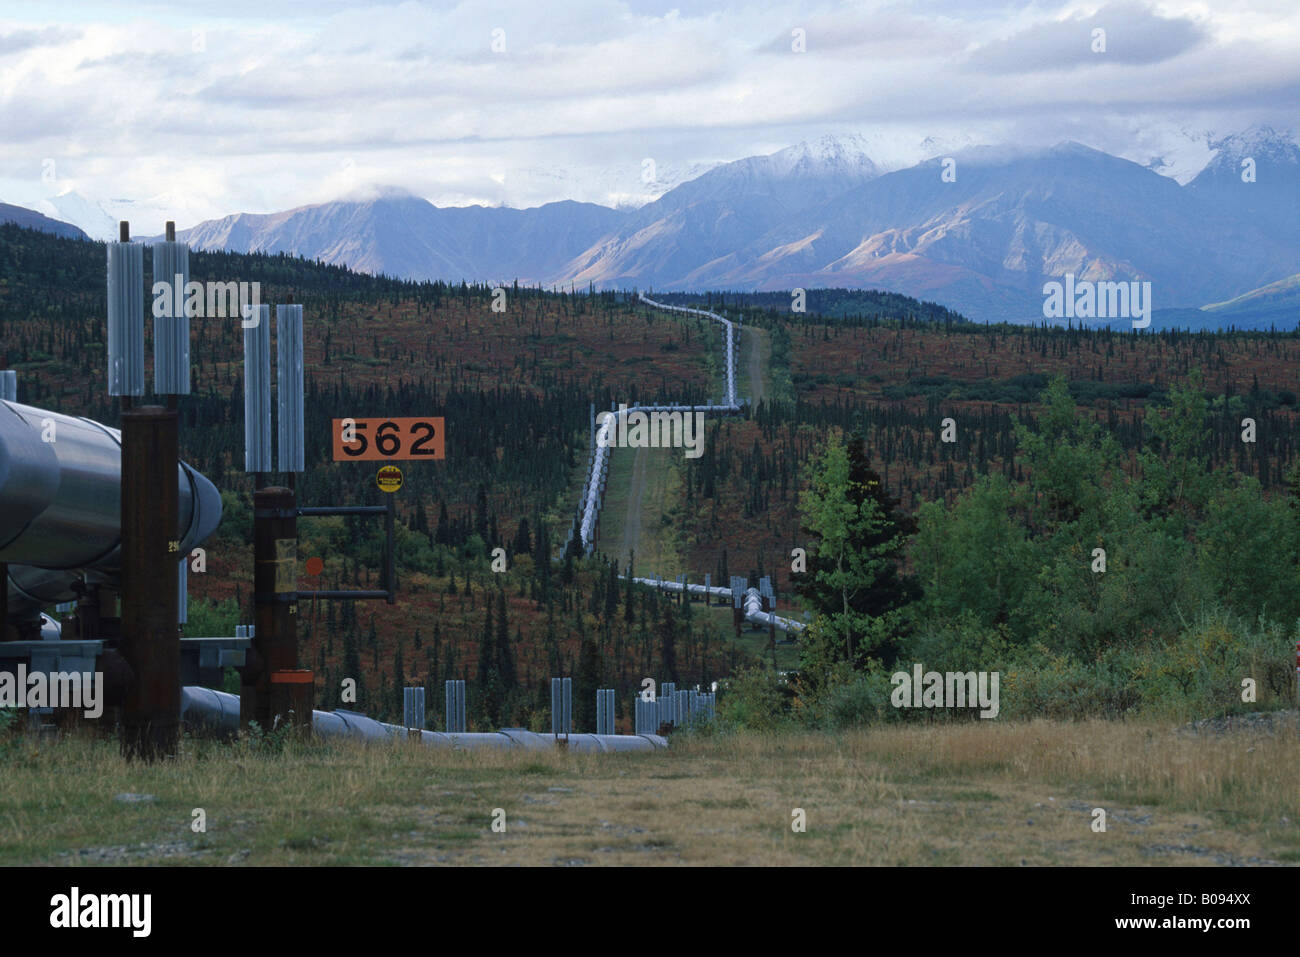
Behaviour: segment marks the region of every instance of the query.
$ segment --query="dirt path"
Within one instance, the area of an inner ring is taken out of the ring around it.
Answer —
[[[641,534],[641,520],[643,508],[643,500],[647,482],[647,465],[649,457],[647,448],[636,448],[634,452],[626,515],[623,527],[623,534],[615,552],[616,559],[622,566],[629,561],[630,554],[639,549]]]

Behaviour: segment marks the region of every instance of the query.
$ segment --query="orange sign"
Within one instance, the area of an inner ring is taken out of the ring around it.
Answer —
[[[444,422],[443,417],[408,417],[398,418],[332,419],[333,461],[349,461],[445,459]]]

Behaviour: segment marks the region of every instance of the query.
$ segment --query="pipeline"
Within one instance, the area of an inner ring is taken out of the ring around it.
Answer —
[[[748,587],[743,598],[744,615],[745,619],[756,624],[772,626],[787,632],[800,632],[807,627],[805,623],[792,619],[781,617],[761,610],[762,598],[757,588]],[[633,582],[680,593],[685,589],[688,595],[732,599],[732,589],[724,587],[698,585],[658,579],[634,577]]]
[[[0,537],[0,562],[10,563],[7,585],[10,621],[35,621],[44,606],[77,598],[72,586],[86,574],[101,583],[112,584],[120,573],[121,432],[85,418],[77,418],[0,399]],[[221,519],[221,495],[213,484],[188,464],[178,464],[178,560],[215,531]]]
[[[734,326],[732,322],[712,312],[662,304],[638,292],[640,301],[657,308],[712,318],[724,325],[726,344],[726,393],[723,405],[644,405],[626,408],[625,413],[639,412],[646,413],[680,411],[702,411],[707,413],[736,414],[743,410],[736,397]],[[591,471],[583,498],[582,515],[579,530],[583,547],[589,551],[594,546],[594,530],[601,505],[601,484],[607,477],[609,461],[609,429],[616,420],[612,414],[606,418],[597,433]]]
[[[593,753],[651,751],[668,748],[666,739],[656,734],[621,735],[572,734],[558,738],[517,728],[507,728],[491,733],[452,733],[421,730],[417,732],[423,745],[459,749],[476,749],[483,748],[545,750],[565,741],[569,751]],[[230,736],[238,732],[240,721],[240,696],[196,686],[185,686],[181,693],[181,717],[189,729]],[[370,742],[380,742],[415,737],[417,733],[402,726],[381,722],[359,713],[343,710],[329,712],[312,710],[312,732],[323,738],[349,738]]]
[[[725,408],[735,411],[739,411],[736,395],[735,378],[735,368],[733,323],[713,312],[685,307],[670,306],[653,300],[639,292],[639,299],[647,304],[665,310],[697,315],[713,319],[723,324],[726,331],[726,377],[727,381],[726,398],[726,405],[718,408]]]
[[[726,345],[726,388],[725,405],[686,406],[678,405],[638,406],[626,409],[627,414],[636,411],[644,413],[685,410],[732,414],[740,412],[741,408],[736,399],[734,323],[711,311],[669,305],[658,302],[638,291],[638,300],[656,308],[714,319],[724,325]],[[591,471],[583,499],[582,519],[579,527],[582,545],[590,552],[594,544],[594,529],[601,505],[601,485],[607,477],[609,462],[609,430],[616,420],[615,414],[606,418],[597,433]],[[770,625],[787,632],[800,632],[806,627],[805,623],[761,611],[761,597],[756,589],[750,587],[743,598],[745,620],[761,625]],[[731,599],[731,588],[687,585],[688,594]],[[657,579],[634,578],[633,581],[681,592],[683,586],[676,582],[664,582]]]

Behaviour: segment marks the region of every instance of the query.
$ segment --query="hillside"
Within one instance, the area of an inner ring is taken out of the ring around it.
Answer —
[[[292,294],[306,305],[308,470],[299,479],[300,501],[309,504],[378,503],[372,468],[327,461],[328,419],[349,415],[445,415],[447,460],[408,468],[400,498],[399,603],[325,603],[304,610],[305,662],[323,675],[321,704],[334,705],[338,675],[364,672],[363,711],[393,715],[401,683],[497,673],[503,685],[489,718],[526,725],[544,715],[543,680],[563,668],[586,687],[616,686],[623,706],[645,674],[707,684],[751,657],[729,637],[728,618],[625,587],[600,562],[561,561],[586,462],[589,408],[621,401],[699,401],[718,392],[717,328],[633,304],[617,293],[554,294],[510,286],[505,314],[493,313],[488,287],[401,283],[284,256],[193,253],[193,278],[260,279],[267,302]],[[834,318],[714,302],[770,338],[770,392],[744,417],[710,424],[704,456],[680,464],[681,481],[662,516],[691,575],[771,574],[783,609],[790,607],[788,550],[802,541],[795,505],[811,454],[833,429],[862,430],[872,462],[909,511],[956,496],[986,474],[1022,478],[1027,464],[1016,452],[1015,422],[1038,423],[1037,402],[1051,372],[1064,373],[1075,401],[1116,439],[1130,471],[1152,440],[1142,421],[1199,367],[1210,397],[1222,396],[1199,448],[1210,462],[1255,476],[1266,489],[1281,490],[1300,432],[1290,368],[1300,356],[1300,340],[1293,334],[1157,334],[971,325],[912,300],[811,290],[810,302],[841,313]],[[10,367],[19,369],[19,400],[115,423],[117,414],[103,387],[103,247],[0,226],[0,327]],[[191,576],[192,632],[219,633],[250,613],[249,477],[242,472],[240,337],[235,322],[193,321],[194,394],[183,401],[182,453],[227,492],[223,528],[209,550],[209,573]],[[357,520],[303,520],[302,556],[325,560],[318,587],[375,587],[381,566],[377,530]],[[1259,441],[1247,449],[1238,440],[1242,415],[1259,423]],[[490,572],[488,552],[499,544],[510,554],[510,572]],[[939,423],[950,416],[959,424],[956,443],[939,442]],[[235,601],[214,610],[205,599]],[[947,318],[920,323],[914,313]]]
[[[38,212],[10,204],[0,203],[0,224],[14,224],[20,227],[37,230],[64,238],[77,239],[87,239],[86,234],[78,227],[69,223],[50,218]]]

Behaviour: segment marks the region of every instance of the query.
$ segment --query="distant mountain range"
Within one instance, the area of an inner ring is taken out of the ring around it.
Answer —
[[[1257,127],[1216,142],[1210,163],[1184,186],[1141,165],[1071,142],[1040,150],[976,147],[886,173],[872,160],[863,137],[830,137],[714,167],[634,210],[567,201],[526,209],[475,206],[440,208],[401,190],[267,214],[238,214],[202,223],[178,235],[196,249],[285,252],[393,277],[652,289],[761,291],[830,287],[881,289],[936,302],[978,321],[1043,322],[1044,283],[1071,273],[1079,280],[1150,281],[1155,329],[1170,324],[1197,327],[1295,327],[1300,311],[1300,146],[1272,129]]]

